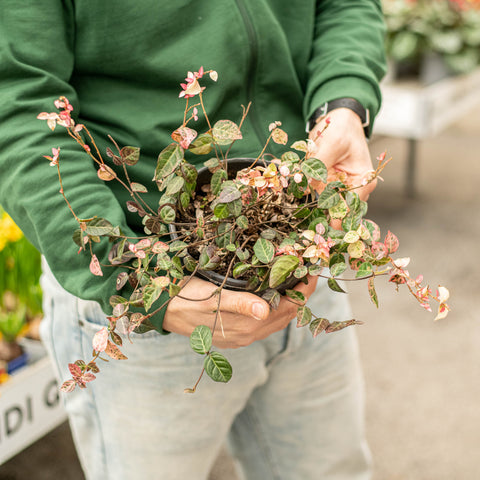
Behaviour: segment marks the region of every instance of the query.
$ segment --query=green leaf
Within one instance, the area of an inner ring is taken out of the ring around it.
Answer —
[[[300,265],[294,272],[295,279],[296,278],[300,279],[308,275],[308,268],[304,265]]]
[[[336,292],[342,293],[346,293],[340,286],[336,280],[332,278],[329,278],[327,282],[328,285],[330,289]]]
[[[318,203],[318,207],[322,209],[329,209],[335,206],[340,200],[340,196],[337,191],[333,189],[330,185],[327,185],[319,196],[317,201]]]
[[[228,203],[232,202],[241,198],[241,193],[236,185],[228,183],[229,184],[224,184],[220,194],[217,200],[221,203]]]
[[[130,185],[132,191],[139,193],[146,193],[148,192],[147,187],[141,184],[136,182],[132,182]]]
[[[196,168],[192,165],[188,163],[184,162],[181,166],[180,172],[179,174],[184,178],[186,183],[192,184],[196,182],[198,175]]]
[[[332,265],[330,268],[330,272],[333,277],[338,276],[345,272],[347,268],[347,266],[345,262],[340,262],[342,263],[337,263]]]
[[[120,154],[122,159],[127,165],[132,166],[136,164],[138,162],[140,154],[140,148],[136,147],[129,146],[125,146],[121,149]]]
[[[200,134],[190,145],[188,150],[194,154],[199,155],[209,154],[212,149],[212,142],[213,140],[210,134]]]
[[[309,177],[315,180],[322,181],[323,183],[327,183],[327,177],[328,173],[325,164],[319,160],[315,158],[310,158],[302,163],[301,168],[303,172]]]
[[[309,327],[312,334],[314,338],[317,336],[327,328],[330,324],[330,323],[327,319],[323,318],[317,318],[311,322],[310,327]]]
[[[306,302],[306,298],[305,298],[304,294],[296,290],[288,289],[287,289],[285,293],[286,296],[297,302],[304,303]]]
[[[308,273],[313,276],[317,276],[322,274],[323,272],[323,267],[320,265],[316,265],[316,264],[314,265],[310,265],[308,268]]]
[[[214,381],[218,382],[222,382],[226,383],[231,379],[232,375],[232,368],[229,362],[223,355],[215,351],[208,354],[204,362],[204,367],[206,372]]]
[[[277,233],[275,230],[268,228],[264,230],[259,231],[262,238],[269,240],[273,240],[277,237]]]
[[[189,255],[186,255],[183,259],[183,263],[186,270],[190,272],[194,272],[196,267],[197,263],[194,258]]]
[[[309,324],[312,318],[312,313],[309,307],[303,306],[299,306],[297,309],[297,327],[301,327],[305,326]]]
[[[326,333],[332,333],[343,329],[349,326],[356,325],[361,325],[364,323],[363,322],[352,319],[353,320],[341,321],[333,322],[327,326],[326,330],[325,328]]]
[[[182,207],[182,208],[186,209],[188,206],[190,202],[190,195],[186,192],[182,192],[180,195],[180,203]]]
[[[254,245],[253,249],[256,256],[262,264],[269,264],[273,260],[275,252],[275,246],[270,241],[263,238],[259,238]]]
[[[171,143],[159,154],[156,168],[154,178],[155,181],[160,182],[166,177],[174,172],[184,158],[184,151],[182,147],[176,143]]]
[[[287,255],[278,257],[273,266],[270,272],[269,280],[269,284],[270,288],[275,288],[282,284],[287,278],[297,267],[299,263],[299,258],[295,256],[291,255]]]
[[[180,293],[180,292],[182,288],[181,286],[171,283],[170,282],[169,289],[169,296],[172,297],[173,297]]]
[[[261,298],[268,302],[270,306],[273,310],[277,310],[279,306],[281,300],[281,296],[277,290],[273,289],[267,289],[262,293],[262,297]]]
[[[119,295],[113,295],[109,298],[109,302],[112,307],[114,307],[119,304],[127,304],[128,302],[129,301],[125,298]]]
[[[243,229],[247,229],[249,225],[249,223],[247,217],[244,215],[240,215],[236,220],[236,222],[239,227]]]
[[[342,221],[342,229],[346,232],[353,230],[357,230],[360,225],[361,220],[359,216],[353,212],[349,212]]]
[[[331,218],[334,219],[342,219],[346,216],[348,212],[348,208],[346,203],[342,198],[340,195],[340,201],[334,206],[330,208],[329,209],[329,213]]]
[[[233,269],[233,277],[236,278],[240,277],[244,272],[249,270],[251,266],[250,264],[239,262],[240,263],[236,263]]]
[[[164,194],[160,197],[159,203],[159,207],[160,206],[168,204],[175,205],[176,201],[176,197]]]
[[[172,267],[172,262],[170,257],[165,253],[162,253],[157,255],[157,267],[161,270],[167,270]]]
[[[103,218],[96,217],[89,222],[88,222],[84,233],[91,236],[107,236],[112,235],[116,232],[113,226],[110,222]]]
[[[208,169],[212,169],[218,167],[220,164],[219,160],[217,157],[213,157],[208,160],[204,162],[204,166],[208,168]]]
[[[212,346],[212,333],[209,327],[202,325],[198,325],[194,330],[190,336],[190,345],[193,350],[197,353],[202,354],[207,354]]]
[[[167,195],[174,195],[179,192],[182,188],[184,186],[185,182],[184,178],[179,176],[175,176],[167,183],[165,193]]]
[[[173,252],[177,252],[186,251],[186,249],[188,246],[188,244],[186,242],[178,240],[175,240],[170,244],[169,251],[173,253]]]
[[[360,203],[360,199],[357,193],[351,191],[347,191],[345,194],[345,199],[350,210],[355,211],[358,209]]]
[[[230,202],[226,205],[228,205],[229,214],[235,217],[237,217],[241,214],[243,205],[242,206],[242,201],[239,197],[239,199],[232,201],[234,202]]]
[[[155,326],[148,320],[143,320],[134,330],[135,333],[139,334],[143,334],[153,330],[156,330]]]
[[[212,131],[212,135],[215,141],[219,145],[227,145],[231,143],[236,140],[242,139],[242,134],[239,128],[235,123],[230,120],[219,120],[214,124]]]
[[[163,289],[158,286],[159,285],[153,284],[149,284],[144,288],[143,293],[143,299],[145,311],[148,312],[152,305],[159,297]]]
[[[243,250],[242,250],[239,248],[237,248],[236,252],[235,252],[240,261],[245,261],[249,259],[250,255],[247,249]]]
[[[372,274],[373,271],[371,263],[367,262],[364,262],[359,265],[359,268],[355,276],[357,278],[364,277]]]
[[[307,218],[311,213],[311,209],[307,207],[301,207],[303,208],[299,208],[296,212],[295,210],[294,214],[293,214],[295,218],[300,218],[298,219]]]
[[[300,158],[297,153],[290,151],[286,151],[288,152],[283,153],[281,157],[281,159],[283,162],[287,162],[296,163],[300,160]]]
[[[230,214],[228,206],[228,204],[218,203],[214,208],[214,214],[219,220],[227,218]]]
[[[222,169],[220,169],[215,172],[212,176],[211,181],[211,185],[212,193],[216,196],[221,192],[223,182],[228,178],[226,171]]]
[[[167,205],[160,210],[160,215],[161,219],[164,223],[169,224],[175,221],[176,215],[175,211],[171,206]]]

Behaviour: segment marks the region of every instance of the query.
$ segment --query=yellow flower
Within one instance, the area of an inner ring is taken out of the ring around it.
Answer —
[[[0,252],[5,247],[7,243],[11,243],[15,242],[19,240],[23,237],[23,233],[7,213],[3,213],[2,217],[0,219]]]

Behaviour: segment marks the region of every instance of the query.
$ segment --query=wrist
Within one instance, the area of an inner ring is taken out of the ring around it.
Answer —
[[[306,131],[308,133],[332,111],[338,109],[347,109],[355,113],[359,119],[365,135],[368,139],[370,134],[370,115],[369,110],[364,107],[356,100],[352,98],[339,98],[325,103],[315,110],[307,123]]]

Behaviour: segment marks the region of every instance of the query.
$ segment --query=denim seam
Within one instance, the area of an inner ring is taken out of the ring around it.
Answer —
[[[55,346],[55,342],[53,342],[54,334],[55,317],[54,316],[54,300],[52,297],[50,300],[50,307],[51,311],[52,321],[50,321],[49,330],[50,338],[49,342],[51,346],[53,359],[54,358],[55,359],[56,369],[60,378],[58,379],[61,381],[62,372],[59,360],[56,351]],[[63,402],[65,405],[65,397],[63,397]]]
[[[106,459],[105,438],[103,427],[99,413],[97,407],[96,408],[97,403],[95,400],[95,393],[94,388],[91,388],[90,394],[92,398],[92,402],[94,414],[97,422],[101,440],[101,450],[102,460],[105,471],[108,479],[108,464]],[[78,324],[80,333],[80,348],[84,357],[84,358],[92,352],[85,352],[83,342],[84,336],[88,341],[88,336],[84,333],[81,327],[82,321],[80,317],[79,312],[78,298],[75,298],[75,306],[76,320]]]

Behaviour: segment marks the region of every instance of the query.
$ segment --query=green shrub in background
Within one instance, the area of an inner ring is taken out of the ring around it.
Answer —
[[[387,27],[386,48],[388,57],[397,62],[420,62],[423,56],[433,53],[441,56],[449,69],[454,73],[468,73],[477,67],[480,63],[480,1],[474,0],[383,0],[383,6]]]
[[[40,260],[40,254],[26,238],[8,215],[0,207],[0,332],[6,341],[10,341],[19,334],[26,321],[41,315],[42,309],[42,294],[39,284],[39,279],[41,271]]]

